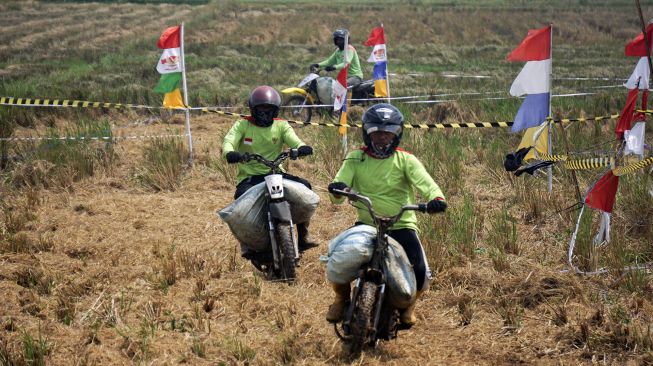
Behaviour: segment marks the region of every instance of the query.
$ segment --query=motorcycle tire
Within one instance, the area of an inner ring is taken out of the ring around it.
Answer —
[[[280,265],[279,274],[280,278],[289,282],[290,283],[294,282],[296,275],[296,267],[295,248],[293,240],[292,229],[289,223],[278,223],[276,229],[275,233],[280,256]]]
[[[347,344],[349,357],[353,359],[359,357],[363,347],[369,341],[367,340],[370,326],[371,326],[374,307],[376,301],[377,287],[373,282],[365,282],[362,286],[361,291],[358,296],[354,310],[350,326],[351,332],[351,337]]]
[[[310,103],[306,104],[306,100],[304,96],[299,95],[295,95],[288,99],[284,105],[288,107],[281,110],[284,111],[284,115],[287,119],[300,121],[305,123],[309,123],[312,117],[312,108],[308,107],[302,107],[305,105],[310,105]]]

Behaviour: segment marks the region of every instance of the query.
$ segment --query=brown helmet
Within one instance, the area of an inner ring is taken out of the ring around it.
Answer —
[[[267,127],[273,124],[273,119],[278,116],[281,103],[281,98],[278,92],[273,88],[269,86],[259,86],[252,91],[249,97],[248,102],[249,108],[255,124],[262,127]],[[273,107],[266,110],[262,110],[258,107],[263,105]]]

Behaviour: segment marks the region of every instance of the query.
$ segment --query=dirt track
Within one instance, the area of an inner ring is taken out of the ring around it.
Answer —
[[[323,201],[310,228],[321,244],[304,255],[296,286],[264,281],[251,265],[236,255],[236,243],[225,224],[213,214],[231,201],[233,185],[217,173],[198,164],[176,192],[151,193],[129,180],[140,145],[127,142],[117,145],[121,163],[112,174],[100,175],[72,186],[73,192],[40,192],[41,203],[27,235],[53,243],[52,250],[35,254],[2,254],[0,270],[1,311],[7,339],[15,340],[21,328],[36,336],[39,327],[52,346],[48,360],[51,364],[90,363],[130,363],[132,359],[154,364],[186,362],[212,364],[216,362],[270,364],[294,362],[300,364],[330,364],[343,362],[337,337],[323,318],[331,296],[318,255],[325,253],[327,241],[355,220],[352,207],[331,205],[323,189],[325,182],[313,181]],[[364,353],[361,364],[447,364],[578,363],[580,352],[572,345],[577,329],[570,325],[555,326],[551,305],[543,304],[548,296],[578,296],[576,279],[538,265],[525,256],[513,258],[512,272],[498,275],[485,257],[437,274],[430,292],[418,304],[419,323],[410,331],[401,333],[398,340],[381,344],[380,350]],[[206,150],[215,155],[218,132],[231,122],[204,116],[194,122],[197,160],[207,160]],[[510,292],[532,301],[523,314],[523,323],[515,333],[505,331],[497,305],[502,293]],[[17,284],[31,270],[54,284],[49,293]],[[123,134],[164,131],[162,124],[145,127],[126,127]],[[580,297],[568,306],[568,314],[590,314]],[[460,306],[467,304],[473,313],[470,324],[462,327]],[[71,325],[64,325],[59,319],[66,308],[73,314]],[[164,284],[172,264],[177,268],[173,284]],[[203,346],[202,358],[191,351],[194,344]],[[213,309],[205,312],[206,299],[214,299]],[[306,171],[300,167],[291,165],[291,171]],[[536,241],[534,247],[526,250],[540,251]]]

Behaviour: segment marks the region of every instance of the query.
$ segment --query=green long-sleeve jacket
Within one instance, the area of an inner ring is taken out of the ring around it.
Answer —
[[[348,45],[348,49],[349,67],[347,73],[348,77],[353,76],[357,76],[363,79],[363,74],[360,63],[358,55],[355,49],[352,45]],[[346,66],[347,63],[344,58],[344,51],[337,49],[330,57],[323,61],[317,64],[322,68],[329,66],[334,66],[337,71],[339,71]]]
[[[284,144],[292,148],[296,148],[305,144],[301,141],[287,121],[281,120],[275,120],[271,126],[267,127],[260,127],[246,119],[242,119],[235,122],[224,138],[222,153],[224,158],[228,152],[235,151],[243,153],[256,153],[264,157],[269,160],[275,159],[282,151]],[[239,164],[238,169],[237,181],[239,184],[242,180],[254,175],[269,174],[269,168],[255,161],[250,162]]]
[[[415,193],[418,191],[424,201],[429,201],[437,198],[444,200],[444,196],[441,190],[418,159],[414,155],[398,148],[391,156],[385,159],[378,159],[370,156],[362,150],[356,150],[349,153],[345,159],[333,182],[342,182],[361,194],[370,198],[374,209],[378,214],[390,216],[398,213],[401,206],[415,203]],[[417,231],[417,219],[414,211],[407,211],[391,229],[411,228]],[[358,220],[366,224],[373,225],[373,222],[366,208],[361,205],[362,208],[358,208]],[[332,202],[339,203],[344,202],[344,197],[337,198],[331,195]]]

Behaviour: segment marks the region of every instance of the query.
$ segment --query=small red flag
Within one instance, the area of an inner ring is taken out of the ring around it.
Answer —
[[[619,177],[614,175],[611,170],[598,180],[585,199],[585,203],[589,206],[611,214],[614,204],[619,181]]]
[[[384,28],[380,26],[378,27],[373,28],[368,39],[367,40],[364,44],[366,46],[374,46],[380,44],[385,44],[384,33]]]
[[[527,36],[522,41],[519,46],[512,51],[507,57],[507,61],[538,61],[550,59],[551,57],[550,53],[551,49],[551,31],[552,27],[550,25],[539,29],[529,30]]]
[[[644,57],[648,55],[644,38],[644,33],[642,32],[625,46],[625,55],[628,56]],[[646,29],[647,37],[649,41],[649,46],[653,47],[653,44],[651,44],[653,37],[653,24],[649,24]]]
[[[173,26],[175,27],[170,27],[165,30],[164,31],[161,36],[157,43],[157,47],[161,49],[177,48],[180,47],[180,26]]]
[[[617,124],[615,132],[619,138],[623,138],[624,132],[631,129],[631,124],[633,120],[633,115],[635,110],[639,89],[635,88],[630,90],[629,91],[625,107],[621,114]]]

